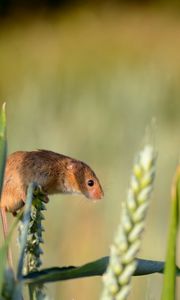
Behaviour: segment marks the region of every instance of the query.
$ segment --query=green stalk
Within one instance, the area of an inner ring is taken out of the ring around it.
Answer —
[[[28,188],[27,195],[27,197],[22,221],[23,225],[23,230],[20,237],[20,252],[18,265],[17,274],[17,278],[20,280],[23,275],[23,269],[25,256],[26,250],[26,246],[28,235],[29,225],[31,213],[31,209],[33,197],[33,193],[36,186],[34,183],[31,183]]]
[[[169,234],[166,259],[164,277],[163,288],[161,300],[174,300],[176,296],[176,242],[178,229],[179,219],[179,209],[180,203],[179,205],[180,197],[180,166],[179,166],[176,173],[175,180],[173,184],[172,191],[172,200],[170,216]]]
[[[4,174],[6,160],[7,150],[7,145],[6,128],[6,117],[5,102],[2,107],[2,109],[0,115],[0,195],[1,193],[3,184]]]
[[[6,128],[6,117],[5,104],[3,104],[2,109],[0,113],[0,195],[1,197],[2,188],[3,184],[5,167],[6,159],[7,147]],[[4,271],[6,263],[6,255],[8,246],[8,242],[6,241],[0,250],[0,291],[1,291],[3,283],[4,277]]]

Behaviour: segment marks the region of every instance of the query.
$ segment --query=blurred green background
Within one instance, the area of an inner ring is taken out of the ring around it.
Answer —
[[[69,6],[63,1],[48,1],[44,6],[40,1],[33,5],[28,6],[28,0],[23,8],[23,1],[0,1],[0,99],[7,102],[8,128],[8,153],[21,149],[28,150],[39,148],[50,149],[83,160],[94,169],[101,181],[105,194],[104,200],[94,204],[80,196],[53,196],[47,207],[44,240],[44,267],[70,265],[79,265],[109,254],[109,246],[113,238],[119,220],[122,201],[126,195],[132,164],[135,154],[143,144],[146,130],[152,119],[156,118],[157,124],[152,139],[158,151],[157,177],[144,235],[140,257],[161,260],[165,259],[170,201],[170,186],[179,156],[180,137],[180,11],[177,2],[173,1],[174,7],[170,7],[168,1],[158,1],[155,6],[150,2],[142,1],[124,6],[123,1],[96,1],[86,4],[69,1]],[[51,299],[76,300],[98,300],[102,286],[100,278],[89,278],[48,285],[48,291]],[[133,290],[128,300],[141,299],[160,299],[162,284],[162,275],[151,276],[133,279]],[[17,259],[17,247],[15,237],[13,248]],[[8,218],[12,223],[12,216]]]

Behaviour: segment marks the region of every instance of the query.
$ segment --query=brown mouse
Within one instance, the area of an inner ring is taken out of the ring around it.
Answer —
[[[5,209],[8,212],[14,213],[23,206],[26,198],[27,187],[31,182],[35,182],[40,185],[43,191],[48,195],[60,193],[65,194],[82,194],[91,199],[101,199],[103,196],[103,190],[97,177],[91,168],[83,162],[58,153],[46,150],[39,150],[37,151],[20,151],[13,153],[8,157],[5,170],[5,175],[1,200],[0,207]]]
[[[58,153],[46,150],[38,150],[36,151],[18,151],[9,155],[6,164],[2,195],[0,205],[5,237],[7,234],[7,227],[6,212],[10,212],[15,216],[17,211],[23,207],[25,202],[28,185],[32,182],[34,182],[41,186],[43,192],[47,195],[46,199],[48,200],[48,195],[60,193],[65,194],[81,194],[90,199],[101,199],[103,196],[103,191],[99,181],[93,170],[88,165],[83,162]]]

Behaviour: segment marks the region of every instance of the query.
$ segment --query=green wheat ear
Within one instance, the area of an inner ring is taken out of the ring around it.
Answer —
[[[156,153],[154,149],[151,145],[146,145],[137,157],[134,165],[127,197],[126,201],[123,204],[121,222],[119,226],[113,243],[110,248],[110,261],[106,272],[103,277],[104,287],[101,300],[122,300],[126,299],[130,291],[130,283],[131,277],[135,270],[137,265],[135,258],[140,248],[141,236],[144,229],[146,212],[149,205],[149,200],[153,185],[155,175]]]
[[[41,244],[43,243],[42,232],[43,234],[44,229],[41,222],[45,219],[42,212],[47,209],[46,208],[44,203],[46,199],[46,195],[42,191],[40,186],[36,186],[33,192],[32,206],[31,207],[27,238],[25,247],[25,251],[23,267],[23,276],[31,272],[38,271],[41,265],[42,265],[41,256],[43,252],[41,248]],[[29,285],[29,289],[30,299],[48,299],[45,289],[42,283],[35,285]],[[21,238],[24,226],[23,221],[19,224],[19,239],[21,242]]]
[[[176,275],[177,269],[176,264],[178,234],[180,214],[179,208],[180,210],[180,164],[179,164],[176,171],[174,180],[172,185],[171,200],[171,205],[170,216],[169,227],[168,240],[165,267],[163,285],[161,300],[172,300],[176,299],[177,288],[176,285]]]

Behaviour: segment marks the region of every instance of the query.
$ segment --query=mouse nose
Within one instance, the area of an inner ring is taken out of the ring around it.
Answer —
[[[104,194],[103,190],[100,188],[96,189],[98,188],[94,189],[92,189],[89,194],[89,197],[90,199],[99,200],[103,198]]]

